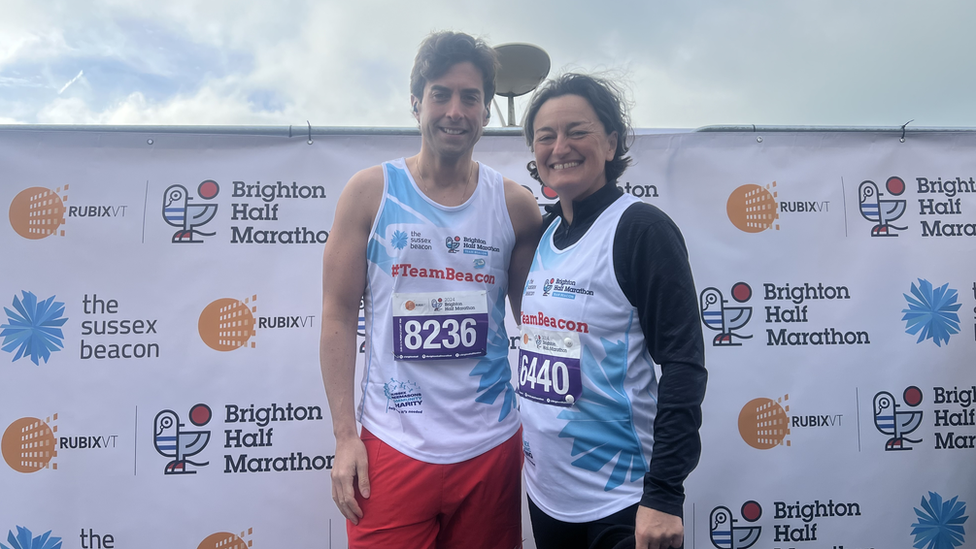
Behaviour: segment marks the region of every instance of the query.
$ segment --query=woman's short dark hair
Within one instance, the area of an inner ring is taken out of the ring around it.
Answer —
[[[417,99],[422,101],[425,87],[428,81],[437,79],[445,74],[457,63],[470,62],[481,71],[483,79],[484,106],[488,107],[495,93],[495,76],[498,64],[496,51],[482,40],[463,33],[447,31],[430,34],[422,43],[417,54],[410,78],[410,91]]]
[[[534,120],[541,106],[548,100],[565,95],[577,95],[588,101],[602,123],[607,134],[617,132],[617,142],[614,158],[606,162],[605,169],[607,182],[615,182],[631,163],[631,157],[625,156],[629,149],[628,138],[631,133],[629,118],[621,89],[609,80],[576,73],[568,73],[544,83],[534,94],[526,117],[524,132],[529,147],[533,148],[534,132]],[[529,172],[532,177],[539,181],[537,169],[534,162],[530,162]]]

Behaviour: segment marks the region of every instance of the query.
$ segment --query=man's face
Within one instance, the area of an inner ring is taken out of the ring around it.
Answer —
[[[458,157],[470,152],[481,135],[483,126],[488,122],[483,89],[483,77],[480,70],[468,61],[453,65],[442,77],[426,82],[422,102],[415,97],[410,97],[416,110],[415,115],[420,125],[424,146],[431,150],[436,154],[448,157]]]

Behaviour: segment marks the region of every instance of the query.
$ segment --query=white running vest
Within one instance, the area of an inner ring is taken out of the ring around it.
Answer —
[[[653,442],[653,424],[657,407],[657,381],[652,361],[647,351],[636,308],[632,306],[620,288],[613,267],[613,238],[623,211],[638,200],[626,193],[604,210],[582,238],[564,250],[557,250],[551,239],[562,218],[551,224],[544,234],[534,258],[522,302],[522,333],[517,382],[523,425],[524,469],[528,495],[547,515],[566,522],[586,522],[602,518],[639,502],[643,493],[644,475],[648,470]]]
[[[385,190],[367,246],[368,274],[364,302],[365,330],[365,361],[359,419],[364,426],[389,445],[408,456],[429,463],[456,463],[478,456],[510,438],[521,425],[512,387],[508,353],[509,343],[504,322],[509,263],[515,237],[505,200],[503,176],[481,163],[478,182],[471,197],[459,207],[444,207],[422,194],[402,158],[383,164]]]

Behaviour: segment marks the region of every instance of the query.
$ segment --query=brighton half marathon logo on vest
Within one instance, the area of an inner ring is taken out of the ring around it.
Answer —
[[[946,502],[939,493],[929,491],[928,498],[923,496],[919,507],[913,508],[918,521],[911,524],[912,529],[911,534],[914,538],[914,547],[929,549],[951,549],[962,546],[965,541],[965,524],[969,518],[966,514],[966,503],[959,500],[959,496],[955,496]]]
[[[784,403],[789,401],[789,394],[774,400],[767,398],[757,398],[750,401],[741,409],[738,419],[738,429],[741,437],[748,445],[756,449],[767,450],[781,445],[791,446],[791,441],[785,439],[790,433],[790,426],[789,405]]]
[[[713,346],[725,347],[730,346],[741,346],[741,342],[736,342],[733,338],[750,339],[753,335],[742,335],[734,331],[744,327],[751,319],[753,310],[752,306],[730,306],[720,290],[714,287],[708,287],[700,293],[700,312],[702,321],[706,327],[719,332],[713,339]],[[752,289],[746,282],[736,282],[731,289],[731,296],[737,303],[746,303],[752,296]]]
[[[906,443],[922,443],[922,438],[914,439],[906,437],[920,427],[923,417],[923,410],[899,410],[903,406],[898,404],[892,394],[882,390],[873,397],[873,413],[874,423],[878,431],[890,437],[885,444],[885,451],[913,450],[913,447]],[[908,386],[903,393],[904,404],[912,408],[917,407],[922,401],[922,392],[917,386]]]
[[[452,237],[449,236],[445,238],[445,246],[449,254],[450,253],[457,253],[458,249],[459,249],[461,244],[461,240],[460,236],[456,236]]]
[[[64,236],[65,231],[60,228],[65,222],[65,215],[67,208],[64,203],[69,198],[63,192],[68,191],[68,184],[53,190],[41,187],[32,187],[24,190],[17,194],[9,206],[9,220],[14,231],[23,238],[34,240],[41,239],[51,235],[57,235]]]
[[[918,336],[917,345],[930,338],[937,346],[941,347],[943,342],[947,344],[952,335],[959,333],[960,327],[960,320],[957,312],[962,305],[958,302],[958,294],[957,290],[949,288],[947,283],[936,289],[930,281],[920,278],[917,285],[912,282],[910,291],[911,295],[903,294],[909,307],[900,311],[905,314],[901,319],[906,322],[906,333]]]
[[[722,549],[747,549],[753,546],[759,539],[762,532],[762,526],[736,526],[738,519],[733,518],[732,512],[726,506],[717,506],[711,511],[709,520],[710,540],[715,548]],[[762,508],[758,502],[751,500],[742,505],[740,513],[743,520],[750,523],[756,522],[762,515]]]
[[[57,463],[52,461],[58,456],[57,447],[57,426],[53,424],[59,419],[56,413],[42,420],[38,418],[28,417],[17,419],[6,428],[0,441],[0,446],[4,460],[11,468],[20,473],[31,473],[46,469],[57,470]]]
[[[171,460],[164,467],[165,475],[182,474],[194,474],[198,472],[188,467],[190,465],[201,467],[209,465],[209,461],[205,462],[199,462],[188,459],[198,454],[206,448],[211,436],[211,431],[201,429],[193,430],[180,421],[179,415],[173,410],[166,409],[161,411],[155,416],[154,423],[153,443],[156,450],[160,455]],[[190,408],[188,416],[190,421],[194,427],[199,428],[208,424],[212,418],[212,410],[207,404],[199,403]]]
[[[201,313],[198,322],[198,332],[204,343],[211,348],[218,351],[231,351],[249,345],[253,349],[257,344],[250,340],[256,333],[256,325],[254,314],[257,310],[257,306],[252,304],[257,301],[257,295],[242,300],[231,298],[224,298],[216,300],[207,305]]]
[[[895,230],[905,230],[908,226],[898,226],[891,223],[897,220],[905,213],[907,200],[903,199],[894,200],[881,198],[883,195],[874,181],[866,180],[860,184],[858,191],[859,201],[859,211],[862,217],[868,221],[874,223],[870,233],[872,237],[897,237]],[[899,196],[904,193],[906,187],[904,182],[900,177],[892,176],[887,179],[885,187],[888,193],[893,196]]]
[[[18,525],[16,535],[13,531],[9,531],[6,540],[9,546],[0,543],[0,549],[62,549],[62,543],[61,538],[52,535],[52,530],[36,536],[27,528]]]
[[[55,295],[39,301],[33,292],[23,290],[21,297],[13,296],[12,308],[4,307],[6,322],[0,325],[0,349],[14,354],[12,362],[27,357],[37,366],[42,358],[47,364],[52,352],[62,351],[64,335],[61,328],[68,319],[64,316],[64,303],[55,301]]]
[[[212,221],[218,211],[218,204],[212,203],[190,203],[194,200],[183,185],[175,184],[167,188],[164,193],[162,207],[162,216],[166,223],[178,228],[170,240],[174,243],[204,243],[202,236],[214,236],[216,232],[204,232],[197,229]],[[216,197],[219,192],[219,186],[214,180],[205,180],[198,185],[197,192],[200,199],[211,200]]]
[[[197,549],[248,549],[252,548],[252,540],[248,539],[253,533],[253,527],[236,534],[225,532],[219,532],[209,535],[198,545]]]
[[[771,228],[779,230],[779,224],[775,221],[780,218],[777,209],[777,192],[769,189],[777,187],[775,181],[764,187],[754,184],[743,185],[734,190],[730,195],[727,202],[727,215],[734,226],[743,232],[752,233],[759,233]]]

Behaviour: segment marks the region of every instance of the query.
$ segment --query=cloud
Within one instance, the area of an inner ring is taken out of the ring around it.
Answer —
[[[12,0],[0,25],[0,110],[20,122],[155,124],[297,124],[308,120],[319,126],[413,126],[408,100],[409,71],[419,42],[432,30],[455,29],[486,37],[490,43],[530,42],[549,51],[554,73],[614,69],[633,93],[635,124],[640,127],[694,127],[712,124],[825,124],[898,125],[912,117],[921,125],[976,125],[976,111],[968,105],[976,77],[969,70],[976,54],[968,43],[968,24],[976,15],[976,6],[960,1],[923,5],[908,1],[738,2],[654,3],[643,1],[600,3],[589,0],[564,0],[557,11],[547,4],[501,0],[490,5],[452,0],[432,0],[421,5],[375,0],[355,2],[292,0],[270,3],[116,0],[62,4],[55,11],[21,0]],[[82,70],[81,80],[64,85]],[[517,101],[520,116],[527,98]]]

